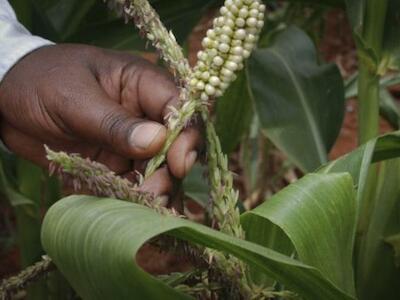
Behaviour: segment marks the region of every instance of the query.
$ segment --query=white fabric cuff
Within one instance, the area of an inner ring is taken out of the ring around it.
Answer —
[[[30,34],[25,27],[18,22],[14,17],[14,14],[4,14],[0,11],[0,83],[8,71],[23,57],[34,50],[43,46],[53,44],[53,43],[45,39]]]

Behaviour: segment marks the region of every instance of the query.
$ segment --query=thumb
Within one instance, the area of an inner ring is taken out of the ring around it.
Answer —
[[[68,105],[70,109],[64,110],[63,119],[67,128],[75,135],[92,143],[97,144],[123,156],[132,159],[145,159],[153,156],[160,151],[165,141],[167,129],[160,123],[139,118],[116,102],[112,101],[101,91],[93,93],[93,89],[90,95],[87,94],[84,101],[72,101],[73,103]]]

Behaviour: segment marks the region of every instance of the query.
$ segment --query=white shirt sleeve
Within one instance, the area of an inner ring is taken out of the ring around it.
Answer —
[[[31,35],[27,29],[23,25],[19,23],[13,10],[7,0],[0,0],[0,82],[6,74],[18,60],[35,49],[47,45],[54,43],[40,37]]]

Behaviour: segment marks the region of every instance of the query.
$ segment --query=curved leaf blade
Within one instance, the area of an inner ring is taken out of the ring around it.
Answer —
[[[306,299],[353,299],[337,288],[317,270],[300,262],[259,245],[232,237],[206,227],[183,219],[163,216],[142,206],[111,199],[103,199],[87,196],[72,196],[58,202],[50,208],[43,223],[42,240],[44,247],[49,255],[77,292],[85,299],[131,299],[133,294],[137,299],[185,299],[186,297],[142,271],[136,264],[134,259],[137,251],[143,243],[153,237],[166,232],[189,241],[230,253],[256,267],[296,291]]]
[[[374,299],[378,298],[391,299],[398,299],[400,291],[398,285],[399,270],[395,268],[392,259],[392,254],[382,239],[386,236],[392,234],[400,229],[399,216],[399,189],[398,185],[399,171],[399,165],[398,160],[385,162],[379,170],[377,194],[369,195],[367,180],[369,167],[374,163],[400,156],[400,130],[379,137],[370,141],[352,152],[337,160],[330,163],[318,171],[322,173],[349,172],[358,186],[357,195],[357,201],[360,218],[359,225],[362,221],[363,226],[357,236],[358,240],[356,268],[357,287],[358,295],[361,299]],[[367,197],[372,199],[371,205]],[[378,279],[376,274],[380,274]]]
[[[351,174],[355,183],[357,186],[357,198],[358,202],[361,202],[365,191],[365,186],[369,168],[372,163],[398,157],[400,156],[400,131],[389,133],[371,140],[362,146],[338,159],[323,166],[318,170],[318,173],[336,173],[347,172]]]
[[[258,207],[242,216],[242,220],[247,233],[248,232],[259,240],[254,234],[261,228],[269,227],[273,224],[282,230],[293,244],[299,259],[303,262],[316,268],[339,287],[351,295],[355,294],[354,280],[352,263],[354,239],[356,224],[356,211],[355,192],[350,174],[333,174],[329,175],[309,174],[295,183],[288,186]],[[285,251],[291,251],[285,244],[277,245]],[[278,241],[284,241],[280,237]],[[261,232],[261,236],[265,233]]]
[[[400,276],[400,268],[396,267],[395,261],[394,252],[383,240],[384,237],[395,234],[400,231],[400,188],[399,184],[400,178],[400,159],[396,159],[383,162],[380,168],[380,175],[378,179],[378,186],[372,211],[369,224],[365,233],[365,236],[360,245],[360,251],[358,256],[357,273],[357,289],[359,298],[367,300],[380,299],[395,300],[400,298],[400,286],[398,283]]]
[[[282,150],[287,154],[290,159],[304,171],[312,171],[322,164],[327,162],[327,154],[337,137],[342,123],[344,110],[344,90],[343,81],[336,65],[318,65],[316,52],[313,43],[305,33],[296,27],[290,27],[278,35],[270,47],[254,51],[249,61],[249,76],[256,109],[264,133]]]

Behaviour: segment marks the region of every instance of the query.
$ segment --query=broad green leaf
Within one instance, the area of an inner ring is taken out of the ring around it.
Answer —
[[[23,19],[33,33],[52,40],[56,42],[76,42],[94,45],[102,47],[115,49],[137,51],[145,49],[147,41],[140,37],[133,23],[125,24],[122,18],[117,17],[115,12],[108,9],[106,4],[98,0],[47,0],[27,1],[13,0],[15,7],[20,18]],[[213,4],[214,0],[193,0],[189,1],[185,0],[177,0],[172,2],[165,0],[154,0],[150,2],[155,9],[159,14],[161,19],[167,28],[173,31],[179,42],[183,43],[208,7]]]
[[[365,187],[365,182],[368,174],[368,170],[371,164],[380,161],[398,157],[400,156],[400,131],[396,131],[388,134],[383,135],[377,138],[372,140],[340,158],[321,167],[318,171],[320,173],[326,173],[347,172],[351,174],[357,186],[357,195],[358,203],[362,199]]]
[[[263,241],[263,245],[271,245],[270,239],[279,242],[276,249],[290,254],[291,249],[281,235],[277,240],[272,236],[267,236],[271,230],[271,225],[276,225],[281,231],[276,234],[284,233],[293,244],[299,260],[320,270],[323,275],[349,294],[355,294],[352,262],[354,238],[356,223],[356,205],[352,179],[349,174],[338,174],[327,176],[316,174],[309,174],[295,183],[288,186],[258,207],[242,216],[242,220],[249,238],[253,241]]]
[[[50,208],[43,223],[42,242],[45,250],[81,297],[85,299],[147,299],[185,299],[188,298],[169,287],[163,282],[152,277],[139,268],[135,261],[135,255],[143,243],[162,233],[168,233],[183,239],[232,254],[247,262],[298,293],[306,299],[314,300],[327,299],[354,299],[343,292],[330,281],[324,278],[320,271],[274,251],[253,243],[235,238],[196,223],[179,218],[162,216],[143,206],[111,199],[100,199],[88,196],[72,196],[59,201]],[[336,176],[339,185],[347,176]],[[351,190],[342,192],[352,194]],[[348,187],[345,183],[343,187]]]
[[[364,300],[385,299],[389,300],[391,299],[396,300],[400,298],[400,287],[399,283],[400,275],[400,269],[396,267],[394,255],[394,251],[384,242],[384,237],[392,235],[400,231],[400,160],[395,159],[383,162],[379,171],[378,187],[370,219],[369,225],[359,247],[360,249],[358,256],[357,271],[357,289],[359,298]]]
[[[367,183],[368,171],[372,163],[378,162],[400,156],[400,130],[377,138],[370,141],[352,152],[337,160],[330,163],[319,170],[322,173],[349,172],[358,186],[357,191],[358,214],[363,217],[359,222],[363,222],[363,231],[358,233],[359,246],[356,253],[357,260],[355,264],[356,265],[357,289],[360,295],[366,296],[366,299],[377,299],[372,297],[368,298],[370,294],[376,296],[383,291],[389,290],[393,292],[394,299],[399,299],[394,292],[398,293],[397,287],[397,283],[391,286],[392,282],[390,277],[381,281],[375,278],[377,275],[376,270],[379,270],[380,276],[384,278],[383,273],[393,274],[393,269],[388,268],[383,271],[379,269],[380,265],[380,261],[382,258],[382,266],[390,266],[387,259],[388,251],[384,248],[383,241],[386,230],[394,231],[399,228],[399,200],[398,179],[399,175],[398,162],[390,162],[380,170],[379,185],[378,193],[371,209],[370,203],[366,203],[368,189]],[[368,295],[364,294],[368,291]]]
[[[25,26],[28,30],[31,30],[33,19],[33,9],[31,1],[21,0],[9,0],[10,5],[12,6],[15,12],[18,17],[19,22]]]
[[[48,18],[53,25],[53,26],[58,33],[62,40],[66,40],[66,38],[75,32],[87,14],[93,7],[97,0],[71,0],[67,1],[57,1],[51,8],[47,9],[47,14]]]
[[[159,13],[161,19],[166,27],[173,32],[179,42],[181,43],[185,40],[202,16],[213,3],[216,0],[174,0],[173,2],[166,0],[155,0],[151,2],[151,3],[156,11]]]
[[[125,24],[121,18],[116,18],[114,13],[107,11],[106,5],[99,1],[92,11],[87,15],[82,24],[74,34],[68,38],[68,42],[74,42],[89,43],[98,46],[122,50],[140,51],[146,49],[147,41],[139,36],[138,32],[132,22]],[[211,0],[193,0],[189,1],[183,0],[178,0],[173,2],[162,0],[149,1],[158,13],[165,26],[174,33],[179,43],[183,44],[192,30],[203,14],[212,2]]]
[[[304,171],[312,171],[322,164],[327,162],[327,154],[335,141],[339,132],[342,123],[344,111],[344,94],[343,81],[337,67],[331,64],[325,65],[318,65],[315,47],[307,35],[297,27],[291,27],[277,35],[275,40],[270,47],[256,50],[249,61],[249,78],[256,110],[264,133],[282,150],[286,153],[291,160]]]
[[[32,16],[30,19],[29,29],[31,33],[42,37],[50,40],[54,42],[58,42],[62,41],[60,34],[56,29],[47,15],[47,11],[45,7],[49,5],[46,0],[39,1],[25,1],[26,9],[30,9]],[[53,3],[55,1],[50,1]],[[19,18],[19,15],[16,16]],[[22,7],[19,9],[23,9]]]
[[[138,51],[144,49],[145,41],[138,35],[133,26],[124,25],[122,20],[114,19],[106,23],[92,24],[81,27],[79,31],[74,33],[69,39],[70,42],[84,43],[100,47],[119,50],[125,50]]]
[[[221,142],[221,146],[223,151],[228,154],[235,150],[236,147],[239,143],[243,135],[250,125],[252,114],[252,106],[248,88],[248,81],[245,72],[242,71],[221,98],[218,99],[216,105],[216,130]]]
[[[259,127],[259,121],[256,115],[254,114],[250,125],[250,129],[244,140],[241,145],[240,154],[240,160],[242,168],[244,183],[245,186],[248,191],[254,191],[257,187],[257,183],[259,183],[261,178],[263,178],[263,170],[265,173],[264,165],[266,164],[262,162],[267,160],[269,155],[269,151],[271,148],[271,143],[265,136],[260,136]]]
[[[367,226],[370,212],[370,202],[372,198],[369,198],[370,194],[369,195],[368,176],[370,167],[373,162],[375,162],[400,156],[400,132],[398,131],[370,140],[370,141],[344,156],[322,167],[319,171],[321,173],[347,172],[351,174],[357,187],[357,203],[358,207],[357,211],[358,219],[358,231],[362,230]],[[358,232],[359,235],[362,233]]]

